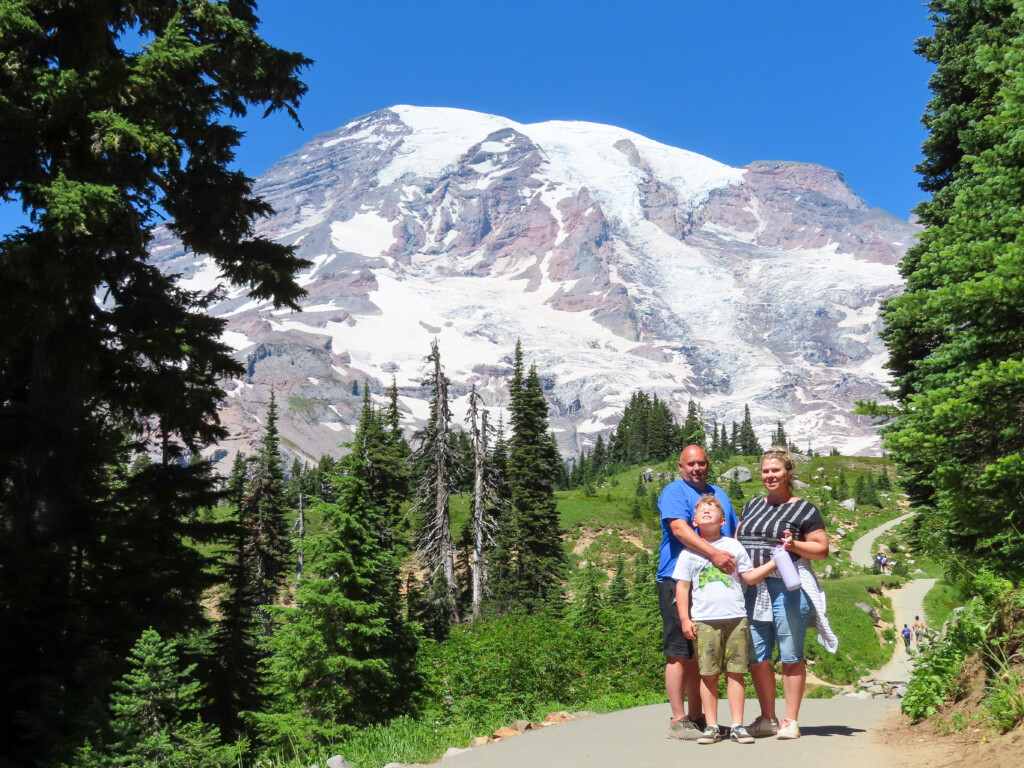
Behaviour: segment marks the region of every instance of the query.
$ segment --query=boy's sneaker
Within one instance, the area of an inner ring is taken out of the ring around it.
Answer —
[[[731,727],[730,732],[730,739],[731,741],[743,744],[749,744],[754,742],[754,738],[750,734],[745,726],[740,725]]]
[[[681,740],[695,740],[700,738],[702,731],[698,724],[686,717],[680,719],[672,722],[671,721],[667,736],[669,738]]]
[[[749,734],[755,738],[775,736],[779,730],[779,723],[777,719],[759,715],[753,722],[749,728]]]
[[[705,729],[696,742],[699,744],[711,744],[720,742],[722,738],[720,728],[716,725],[710,724]]]
[[[777,733],[776,738],[780,740],[785,740],[796,739],[800,737],[800,730],[797,721],[791,718],[784,718],[781,722]]]

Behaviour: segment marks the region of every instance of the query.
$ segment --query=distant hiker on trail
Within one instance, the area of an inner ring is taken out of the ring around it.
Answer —
[[[772,575],[746,593],[746,606],[752,639],[751,676],[761,711],[750,727],[753,737],[774,735],[780,740],[800,738],[800,729],[797,721],[806,683],[806,662],[804,658],[804,638],[813,615],[819,640],[828,651],[835,653],[838,643],[827,621],[825,596],[807,560],[827,558],[829,553],[824,521],[818,509],[808,501],[793,495],[791,489],[794,464],[789,452],[783,447],[774,446],[761,456],[761,478],[768,496],[753,499],[744,506],[736,537],[749,553],[755,568],[773,559],[775,550],[780,544],[797,566],[802,587],[789,592],[780,575]],[[776,719],[776,688],[771,662],[777,644],[779,649],[787,713],[781,723]]]
[[[883,574],[888,574],[888,563],[889,563],[887,555],[883,554],[881,562],[881,569]]]
[[[903,629],[901,633],[905,644],[905,648],[909,651],[911,642],[911,630],[905,623]]]
[[[915,616],[915,620],[913,624],[913,628],[916,641],[919,645],[926,627],[925,623],[921,620],[920,616]]]
[[[676,604],[676,583],[672,575],[684,546],[706,557],[725,574],[733,573],[736,568],[735,556],[706,542],[695,530],[693,521],[696,504],[705,493],[713,493],[721,503],[725,514],[722,535],[732,537],[736,531],[737,519],[728,496],[722,488],[707,483],[708,461],[705,451],[698,445],[688,445],[681,453],[678,465],[681,477],[668,484],[661,493],[658,501],[663,535],[660,547],[657,580],[659,606],[663,622],[663,652],[666,658],[665,677],[666,691],[672,710],[668,738],[692,740],[699,739],[706,725],[702,712],[699,673],[692,641],[683,635],[679,613]],[[689,718],[684,707],[684,693],[689,705]]]
[[[743,724],[744,694],[744,676],[748,667],[749,632],[744,596],[744,586],[758,583],[775,569],[774,561],[768,561],[755,570],[746,551],[737,540],[721,536],[725,515],[722,505],[714,494],[704,494],[696,505],[695,517],[702,539],[718,549],[729,552],[736,557],[736,572],[724,574],[704,556],[686,549],[679,557],[673,574],[677,587],[676,602],[684,636],[696,643],[701,684],[700,693],[707,724],[697,744],[711,744],[721,741],[723,734],[718,725],[718,695],[720,673],[725,669],[731,722],[728,734],[731,741],[747,744],[755,742]]]

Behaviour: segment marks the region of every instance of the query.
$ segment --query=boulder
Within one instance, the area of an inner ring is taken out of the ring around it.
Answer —
[[[792,488],[801,489],[810,487],[809,484],[796,479],[792,479],[791,484]]]
[[[862,602],[858,602],[854,605],[866,613],[868,613],[873,622],[877,622],[880,621],[881,617],[878,611],[875,607]]]
[[[831,578],[834,572],[833,566],[831,564],[826,566],[824,573],[826,578]],[[830,552],[832,546],[835,546],[833,545],[830,546]]]
[[[849,498],[839,503],[839,505],[842,509],[850,511],[856,511],[856,504],[855,499]]]
[[[485,736],[480,736],[472,739],[467,748],[474,748],[482,746],[488,743],[492,740]]]
[[[335,755],[327,760],[326,763],[327,768],[351,768],[351,766],[342,755]]]
[[[889,546],[878,542],[877,547],[877,551],[883,553],[887,555],[891,554],[892,551]]]
[[[550,712],[544,719],[544,724],[562,723],[570,721],[572,719],[567,711]]]
[[[727,480],[735,479],[740,482],[746,482],[752,480],[752,474],[750,469],[742,466],[737,466],[728,470],[720,475],[720,478]]]
[[[870,699],[874,698],[873,694],[866,690],[861,690],[856,693],[856,698],[861,699]]]
[[[513,723],[512,727],[521,733],[531,730],[532,726],[531,721],[527,720],[518,720]]]
[[[841,550],[839,546],[835,544],[829,543],[829,553],[834,556],[839,554]],[[831,565],[827,567],[831,570]]]
[[[520,732],[510,727],[503,727],[498,729],[492,734],[492,738],[497,739],[501,739],[521,735]]]
[[[840,539],[844,539],[849,533],[848,529],[841,527],[836,529],[836,534]]]

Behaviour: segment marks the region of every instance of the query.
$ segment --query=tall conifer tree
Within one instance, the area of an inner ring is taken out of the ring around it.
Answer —
[[[79,0],[5,1],[0,23],[0,197],[21,204],[29,222],[0,241],[0,530],[1,680],[18,695],[0,696],[0,759],[26,766],[68,745],[84,701],[103,697],[106,681],[117,678],[134,639],[150,624],[179,631],[204,624],[198,605],[206,563],[183,540],[205,538],[192,522],[216,483],[206,470],[179,466],[176,454],[195,452],[225,434],[217,419],[217,403],[225,396],[217,382],[241,372],[231,350],[218,340],[225,323],[202,312],[213,296],[178,288],[148,260],[151,230],[162,223],[197,257],[209,256],[228,282],[248,287],[253,296],[296,308],[303,292],[292,276],[303,263],[290,248],[254,236],[254,222],[270,208],[252,195],[252,180],[231,166],[241,133],[228,122],[252,109],[294,113],[305,88],[296,75],[309,60],[263,42],[253,1],[96,3]],[[137,451],[162,450],[164,458],[121,489],[112,488],[110,470],[118,464],[126,434]],[[147,562],[148,547],[130,538],[111,538],[152,516],[162,562]],[[111,574],[132,575],[139,610],[126,614]]]
[[[1019,500],[1024,496],[1024,432],[1019,415],[1024,405],[1024,292],[1021,288],[1024,254],[1019,235],[1024,228],[1024,161],[1019,150],[1024,134],[1024,7],[1008,0],[935,0],[929,4],[935,28],[932,36],[918,41],[917,51],[937,67],[929,85],[933,94],[924,121],[929,133],[921,166],[922,187],[934,195],[915,209],[928,228],[900,265],[906,282],[905,293],[886,302],[883,308],[894,385],[891,392],[900,407],[897,422],[886,430],[886,444],[906,475],[904,486],[917,509],[936,512],[947,541],[955,551],[978,564],[987,564],[1017,580],[1024,577],[1024,516]]]
[[[270,641],[271,659],[267,689],[270,711],[256,716],[262,737],[275,745],[304,748],[331,743],[356,729],[413,711],[422,682],[416,666],[418,640],[410,623],[403,617],[398,596],[398,575],[395,559],[383,548],[376,533],[365,483],[355,476],[335,476],[337,503],[315,502],[317,515],[325,521],[324,530],[307,537],[308,577],[301,580],[295,594],[296,606],[271,608],[278,626]]]
[[[492,593],[501,611],[517,606],[533,611],[562,597],[561,587],[566,561],[561,543],[558,516],[554,498],[552,481],[555,464],[561,462],[557,449],[547,429],[547,408],[535,366],[525,375],[521,345],[517,342],[510,390],[511,434],[507,468],[510,506],[503,515],[497,532],[492,579]]]
[[[250,462],[248,481],[242,500],[245,558],[251,564],[254,594],[259,606],[268,606],[273,604],[289,570],[290,530],[284,483],[284,475],[277,428],[277,410],[275,393],[272,389],[263,434],[258,452]],[[264,633],[269,634],[271,630],[268,616],[264,621]]]
[[[415,494],[413,510],[423,519],[416,536],[418,550],[429,572],[427,601],[431,614],[424,622],[434,636],[443,636],[449,627],[459,622],[454,559],[454,543],[452,538],[449,502],[458,473],[458,453],[457,442],[451,428],[451,416],[448,398],[449,381],[443,370],[438,343],[434,340],[426,360],[430,370],[424,384],[430,391],[430,414],[428,424],[415,434],[420,443],[411,460],[417,462],[423,472]]]

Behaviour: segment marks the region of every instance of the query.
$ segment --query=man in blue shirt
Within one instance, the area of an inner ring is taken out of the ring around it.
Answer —
[[[698,739],[705,727],[699,692],[700,676],[692,642],[683,635],[678,608],[675,603],[675,582],[671,577],[679,555],[685,547],[707,557],[725,573],[732,573],[736,568],[734,556],[709,544],[696,532],[693,522],[695,505],[704,493],[714,493],[721,503],[725,514],[722,530],[723,536],[734,537],[738,521],[729,498],[723,489],[707,482],[709,464],[705,451],[699,445],[689,445],[681,452],[679,463],[681,478],[666,486],[658,501],[663,536],[660,548],[657,580],[659,603],[663,621],[663,650],[666,657],[665,681],[667,693],[672,712],[668,737],[679,739]],[[690,703],[689,717],[685,717],[684,692]]]

